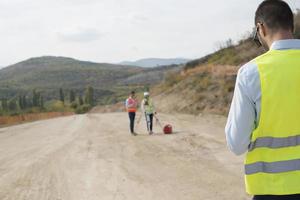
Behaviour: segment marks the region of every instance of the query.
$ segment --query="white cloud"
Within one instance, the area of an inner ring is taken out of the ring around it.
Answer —
[[[64,42],[92,42],[98,40],[104,36],[104,34],[95,29],[89,28],[91,29],[85,29],[79,28],[79,29],[71,31],[64,32],[62,33],[58,33],[57,35],[59,39],[60,40]]]

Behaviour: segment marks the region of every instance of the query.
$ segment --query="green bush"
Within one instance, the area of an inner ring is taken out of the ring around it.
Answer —
[[[72,109],[76,109],[78,106],[79,105],[75,102],[72,102],[70,105],[70,106]]]
[[[83,114],[88,112],[92,107],[90,105],[86,104],[85,104],[81,106],[79,106],[75,109],[75,113],[78,114]]]
[[[62,101],[58,100],[54,100],[54,101],[47,102],[46,105],[46,110],[50,112],[73,112],[73,108],[72,110],[71,106],[65,105],[64,104]]]
[[[64,107],[64,103],[61,101],[53,101],[52,105],[50,106],[51,108],[51,110],[56,111],[63,111],[65,106]]]

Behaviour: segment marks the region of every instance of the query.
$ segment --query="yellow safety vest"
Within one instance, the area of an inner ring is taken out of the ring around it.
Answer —
[[[246,189],[249,194],[256,195],[277,195],[300,194],[300,50],[270,50],[270,51],[254,60],[258,67],[261,84],[261,114],[259,124],[252,136],[245,162],[245,174]]]
[[[144,103],[143,107],[144,105],[144,110],[146,114],[153,114],[154,112],[154,105],[151,99],[150,98],[146,99],[146,97],[143,102]]]

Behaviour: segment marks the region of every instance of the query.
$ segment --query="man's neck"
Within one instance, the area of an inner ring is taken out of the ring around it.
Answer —
[[[268,45],[270,48],[272,44],[277,41],[282,40],[294,39],[293,33],[289,31],[281,31],[279,32],[274,34],[270,40],[268,44]]]

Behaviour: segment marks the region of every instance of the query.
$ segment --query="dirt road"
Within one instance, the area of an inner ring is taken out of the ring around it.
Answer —
[[[237,158],[227,151],[223,130],[225,118],[214,116],[207,116],[197,117],[186,115],[161,115],[161,121],[173,123],[175,130],[175,134],[167,136],[162,134],[158,126],[154,129],[157,134],[147,137],[144,120],[137,127],[138,137],[130,136],[128,129],[128,119],[126,113],[113,113],[111,114],[97,114],[79,115],[59,118],[31,123],[0,129],[0,200],[7,200],[159,200],[245,200],[249,199],[244,191],[242,158]]]

